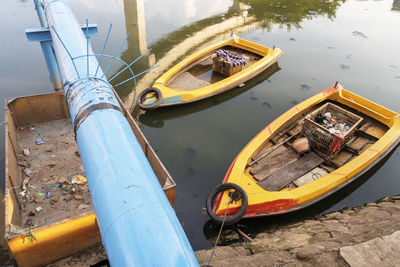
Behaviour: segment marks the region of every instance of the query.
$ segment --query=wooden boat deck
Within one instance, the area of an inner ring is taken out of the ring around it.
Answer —
[[[213,51],[207,55],[188,67],[188,68],[183,69],[168,81],[166,85],[172,89],[180,91],[190,91],[198,89],[215,83],[227,78],[227,77],[213,71],[212,70],[212,60],[211,56],[215,53]],[[231,46],[225,46],[220,49],[228,50],[235,53],[242,55],[243,54],[249,58],[245,65],[243,66],[242,71],[258,61],[262,58],[261,56],[248,51]]]
[[[312,151],[303,155],[299,155],[291,146],[292,142],[298,137],[302,135],[301,131],[305,116],[310,112],[320,107],[323,103],[316,106],[310,111],[305,114],[300,114],[270,138],[258,152],[252,158],[253,163],[251,166],[250,173],[257,182],[258,185],[267,191],[271,191],[290,190],[301,186],[320,178],[342,166],[361,153],[366,150],[384,135],[388,128],[387,126],[357,111],[334,102],[334,104],[339,106],[363,118],[363,120],[350,139],[344,143],[341,150],[332,156],[327,156],[316,148],[312,147]],[[261,159],[261,155],[266,155]]]

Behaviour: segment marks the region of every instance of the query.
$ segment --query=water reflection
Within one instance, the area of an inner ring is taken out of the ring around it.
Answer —
[[[166,107],[142,114],[139,118],[139,121],[145,125],[150,127],[161,128],[164,126],[164,121],[194,113],[198,112],[223,103],[249,90],[255,86],[263,82],[280,70],[278,63],[274,63],[265,71],[247,82],[245,86],[236,88],[223,93],[219,95],[196,102],[183,105],[174,106],[170,107]],[[271,107],[271,105],[267,102],[263,102],[262,106]]]
[[[144,58],[135,64],[135,72],[139,73],[158,63],[161,66],[138,79],[137,88],[139,92],[150,86],[153,82],[173,65],[196,49],[206,46],[233,33],[241,34],[252,31],[261,27],[270,30],[273,25],[277,24],[289,28],[294,27],[299,28],[302,21],[324,15],[331,19],[335,17],[336,9],[341,5],[342,1],[329,1],[307,0],[295,1],[265,0],[255,0],[241,1],[235,0],[230,3],[226,12],[205,18],[184,26],[164,35],[149,46],[152,50],[152,55]],[[134,0],[124,0],[124,9],[126,21],[126,30],[132,34],[128,41],[128,48],[120,57],[127,62],[130,62],[145,52],[148,47],[146,40],[145,10],[142,1]],[[125,99],[125,104],[129,106],[133,99],[133,82],[117,90],[121,97]],[[128,72],[120,76],[116,83],[129,78]]]
[[[293,1],[287,0],[271,0],[267,1],[259,0],[243,0],[242,2],[250,6],[249,11],[249,15],[255,16],[257,21],[262,21],[262,26],[269,29],[272,24],[278,24],[285,25],[289,30],[292,27],[300,28],[301,27],[300,23],[306,19],[311,19],[318,16],[325,15],[330,19],[334,19],[337,8],[345,1],[331,0],[322,1],[308,0]]]
[[[147,74],[138,81],[140,87],[145,88],[178,61],[200,48],[228,36],[233,32],[248,40],[269,46],[276,44],[285,53],[279,60],[279,70],[269,76],[265,73],[267,81],[258,84],[257,78],[249,81],[246,87],[238,88],[217,96],[195,103],[152,111],[140,116],[141,128],[178,185],[175,211],[195,249],[206,248],[210,245],[203,235],[202,227],[209,217],[201,211],[206,198],[211,189],[220,183],[231,162],[243,148],[262,128],[295,104],[313,95],[338,80],[354,92],[394,110],[398,112],[398,78],[400,69],[398,55],[399,40],[393,32],[400,19],[397,12],[389,11],[397,5],[392,0],[374,1],[296,1],[216,1],[218,5],[217,12],[206,13],[206,8],[199,8],[184,19],[175,17],[184,12],[177,3],[183,4],[184,0],[163,1],[157,12],[146,7],[157,0],[149,0],[142,4],[132,0],[124,0],[124,7],[126,31],[134,32],[122,57],[129,62],[151,47],[153,58],[146,57],[134,64],[136,73],[156,64],[162,66]],[[330,203],[320,205],[312,214],[317,214],[325,209],[336,210],[342,207],[363,204],[394,193],[399,186],[399,172],[398,155],[393,155],[379,170],[367,177],[364,183],[348,195],[335,195]],[[133,83],[117,90],[127,101]],[[164,14],[157,16],[170,1],[176,10],[166,9]],[[268,225],[270,218],[253,220]],[[195,0],[196,6],[202,5],[203,1]],[[379,46],[379,53],[370,53]]]
[[[394,0],[392,6],[392,10],[396,11],[400,11],[400,0]]]

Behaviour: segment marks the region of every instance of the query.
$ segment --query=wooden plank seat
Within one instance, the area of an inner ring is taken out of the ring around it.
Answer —
[[[305,174],[317,167],[324,162],[324,159],[319,156],[316,153],[312,152],[305,155],[299,159],[295,161],[275,172],[266,178],[258,182],[257,184],[264,189],[268,191],[278,191]]]
[[[259,181],[265,179],[273,173],[293,162],[297,160],[298,157],[296,152],[292,149],[281,146],[272,152],[267,156],[258,161],[251,169],[250,172],[253,176],[253,177]]]

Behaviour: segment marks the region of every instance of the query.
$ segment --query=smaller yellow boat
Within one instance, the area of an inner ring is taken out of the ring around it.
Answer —
[[[218,223],[233,224],[243,218],[281,214],[301,209],[323,199],[358,178],[388,154],[400,142],[400,115],[379,105],[346,90],[338,83],[293,107],[271,123],[254,138],[239,154],[230,167],[222,183],[214,189],[207,200],[206,209],[211,218]]]
[[[152,87],[146,89],[139,94],[138,101],[139,107],[145,110],[154,109],[158,107],[189,103],[203,99],[226,91],[242,85],[247,81],[264,71],[279,59],[283,52],[278,48],[269,48],[234,36],[232,40],[222,41],[201,50],[184,59],[156,80]],[[245,58],[246,62],[237,73],[225,73],[216,71],[216,65],[213,59],[216,51],[221,49]]]

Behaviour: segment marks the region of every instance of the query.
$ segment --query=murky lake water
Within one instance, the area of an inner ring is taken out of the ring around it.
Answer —
[[[80,22],[84,23],[85,19],[98,24],[100,35],[92,38],[94,50],[100,53],[106,35],[109,23],[113,23],[113,29],[106,53],[114,54],[128,31],[133,33],[119,55],[128,63],[151,47],[151,55],[134,65],[136,74],[156,64],[162,65],[138,82],[139,87],[146,87],[163,72],[193,51],[233,33],[237,33],[243,38],[268,46],[278,46],[284,53],[277,66],[249,82],[243,87],[203,101],[187,105],[158,110],[139,116],[142,129],[178,185],[175,210],[195,250],[211,246],[203,235],[203,226],[209,218],[203,211],[206,198],[211,189],[221,182],[226,171],[238,152],[262,129],[275,118],[294,105],[339,81],[348,89],[395,111],[400,112],[400,4],[399,0],[367,1],[327,1],[311,0],[289,1],[254,0],[244,1],[212,0],[176,0],[164,1],[148,0],[143,3],[135,0],[96,0],[79,1],[75,0],[70,3]],[[6,97],[37,94],[52,91],[43,57],[39,44],[27,42],[23,29],[40,26],[31,1],[6,0],[1,11],[0,22],[0,94],[2,103]],[[400,149],[396,149],[383,164],[368,174],[357,188],[343,194],[316,211],[336,210],[346,206],[353,206],[376,200],[382,197],[400,193]],[[1,124],[1,173],[4,173],[4,126]],[[121,96],[127,98],[133,85],[129,83],[124,86],[116,88]],[[114,65],[109,74],[115,74],[121,67]],[[119,82],[130,76],[119,77]],[[3,108],[0,115],[4,117]],[[209,30],[217,28],[217,32]]]

